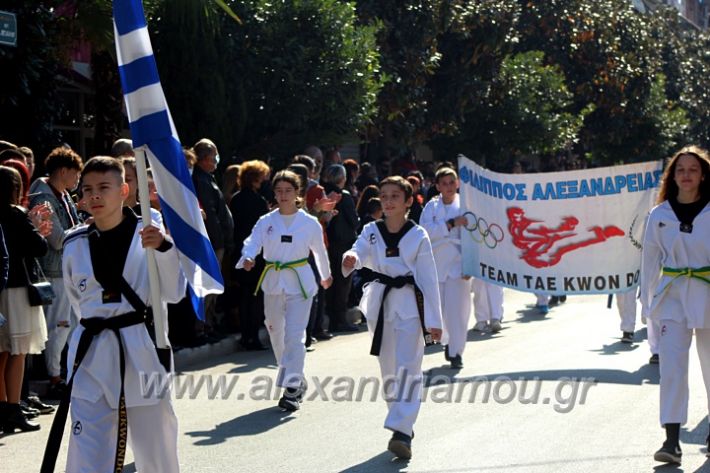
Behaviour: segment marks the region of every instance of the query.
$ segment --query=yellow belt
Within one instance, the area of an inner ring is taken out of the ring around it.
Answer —
[[[705,267],[697,268],[673,268],[663,267],[662,272],[663,276],[673,276],[671,283],[680,277],[684,276],[688,278],[692,278],[700,280],[706,283],[710,284],[710,266]]]
[[[273,269],[277,272],[286,269],[293,270],[296,275],[302,295],[303,295],[304,299],[308,299],[308,296],[303,286],[298,272],[295,268],[306,265],[308,261],[307,257],[302,259],[296,260],[284,263],[278,261],[274,262],[266,261],[266,265],[259,278],[254,295],[257,294],[268,271]]]

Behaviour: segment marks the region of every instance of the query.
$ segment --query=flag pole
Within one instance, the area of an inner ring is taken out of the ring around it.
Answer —
[[[153,249],[146,249],[151,303],[153,315],[155,332],[155,342],[157,348],[168,348],[170,345],[166,334],[167,318],[167,314],[163,310],[163,305],[161,301],[161,291],[154,251]],[[146,163],[147,157],[144,146],[140,146],[136,151],[136,171],[138,186],[139,199],[142,217],[143,228],[149,226],[152,222]]]

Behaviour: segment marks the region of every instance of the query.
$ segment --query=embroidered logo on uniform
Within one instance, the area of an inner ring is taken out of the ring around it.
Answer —
[[[667,225],[663,222],[659,222],[658,226],[661,228],[665,227]]]
[[[86,279],[82,279],[79,283],[78,287],[81,292],[84,292],[86,289],[87,285],[87,281]]]
[[[267,234],[270,235],[273,233],[273,226],[270,225],[267,230]]]
[[[80,435],[83,429],[80,421],[75,421],[72,427],[72,431],[73,435]]]
[[[376,244],[376,235],[373,233],[371,233],[368,239],[370,244],[372,245]]]

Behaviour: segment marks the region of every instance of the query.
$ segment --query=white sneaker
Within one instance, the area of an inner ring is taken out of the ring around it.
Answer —
[[[490,323],[490,329],[492,333],[496,333],[502,330],[502,326],[500,321],[497,319],[493,319]]]
[[[483,332],[487,332],[488,330],[488,323],[484,321],[482,321],[476,323],[473,328],[474,331]]]

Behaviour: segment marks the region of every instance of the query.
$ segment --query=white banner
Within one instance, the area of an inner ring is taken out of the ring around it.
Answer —
[[[621,292],[637,287],[641,260],[641,246],[646,218],[656,199],[663,163],[659,161],[610,167],[549,173],[521,174],[501,174],[485,169],[463,156],[459,156],[460,194],[468,222],[461,235],[465,274],[517,290],[548,294],[588,294]]]

